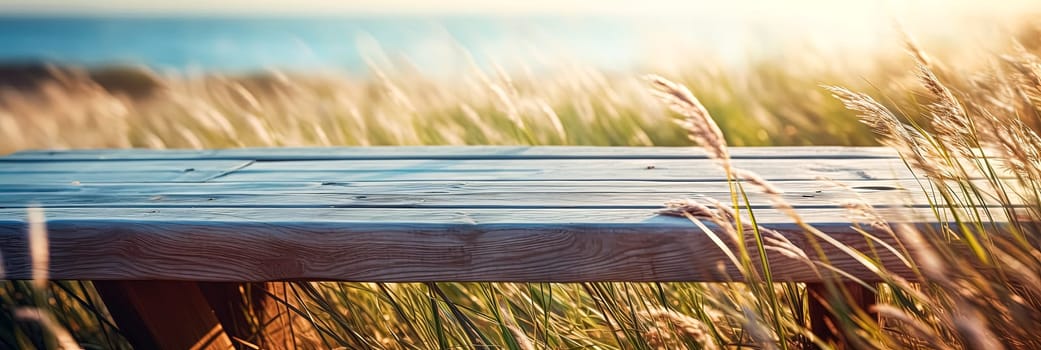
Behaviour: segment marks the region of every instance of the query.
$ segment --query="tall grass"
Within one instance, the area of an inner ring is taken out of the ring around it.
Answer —
[[[481,348],[536,349],[608,348],[637,349],[801,348],[810,343],[832,347],[807,330],[805,288],[802,284],[772,282],[768,261],[757,258],[775,252],[802,260],[830,281],[836,281],[819,248],[828,245],[843,249],[878,274],[881,302],[867,311],[845,301],[842,283],[832,283],[831,308],[845,311],[837,327],[855,347],[886,349],[964,348],[977,349],[1041,349],[1041,337],[1031,326],[1041,324],[1041,251],[1037,242],[1041,215],[1041,140],[1035,132],[1041,127],[1041,50],[1035,30],[1000,54],[978,62],[945,62],[908,41],[910,59],[881,58],[878,70],[801,74],[782,63],[756,64],[739,73],[699,68],[666,72],[674,80],[613,75],[581,67],[548,78],[474,70],[454,84],[376,67],[375,79],[365,81],[272,74],[256,77],[160,78],[136,71],[152,82],[148,96],[123,96],[77,72],[64,71],[35,91],[4,91],[0,97],[0,131],[7,140],[2,149],[85,147],[214,147],[314,145],[461,144],[686,145],[689,138],[707,148],[731,181],[731,203],[670,202],[665,214],[686,216],[727,252],[748,283],[441,283],[405,284],[300,282],[268,284],[266,291],[281,312],[267,327],[291,333],[287,347],[413,349]],[[910,277],[891,272],[870,252],[853,251],[808,225],[777,195],[773,203],[803,227],[811,249],[797,247],[780,235],[756,225],[754,213],[738,211],[750,191],[776,195],[778,186],[729,164],[728,145],[876,144],[893,146],[918,176],[923,190],[929,192],[938,226],[910,226],[856,201],[849,207],[869,219],[854,224],[867,238],[893,237],[899,244],[883,247],[901,258],[914,273]],[[127,347],[88,283],[40,281],[0,283],[0,344],[13,348],[57,348],[69,340],[95,347]],[[681,127],[664,122],[679,114]]]
[[[587,67],[559,67],[559,71],[530,76],[474,67],[455,81],[443,81],[403,69],[373,67],[378,73],[372,79],[358,80],[335,74],[324,76],[273,73],[242,77],[161,77],[146,71],[124,68],[124,79],[146,80],[133,96],[114,83],[101,84],[91,80],[88,72],[64,71],[35,90],[0,89],[0,136],[7,141],[0,144],[0,153],[29,148],[132,147],[169,148],[200,148],[253,146],[489,144],[502,145],[532,144],[547,145],[647,145],[674,146],[689,145],[683,130],[663,121],[669,118],[667,110],[651,95],[638,75],[605,72]],[[875,145],[873,137],[852,118],[837,118],[843,107],[816,86],[822,81],[867,88],[859,76],[885,81],[904,79],[903,74],[875,68],[827,72],[790,69],[813,64],[814,56],[781,61],[753,63],[736,71],[710,68],[720,63],[704,62],[669,75],[691,86],[718,120],[731,145]],[[880,65],[900,66],[900,61],[889,59]]]

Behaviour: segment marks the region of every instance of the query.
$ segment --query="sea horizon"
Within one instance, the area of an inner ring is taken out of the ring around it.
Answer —
[[[158,70],[239,72],[272,69],[306,71],[334,69],[360,73],[379,61],[408,61],[432,71],[449,71],[458,69],[470,55],[477,64],[507,64],[514,59],[533,61],[539,50],[557,53],[605,68],[630,69],[640,61],[633,53],[645,50],[640,45],[640,19],[613,17],[532,16],[458,15],[425,16],[404,15],[326,16],[143,16],[96,15],[78,16],[62,15],[0,16],[0,55],[0,62],[47,62],[84,66],[139,65]]]
[[[0,13],[0,65],[42,62],[82,67],[138,66],[161,72],[184,73],[240,73],[273,70],[303,72],[340,71],[364,75],[375,67],[407,66],[423,74],[451,76],[474,67],[537,70],[579,65],[607,71],[629,72],[690,60],[745,64],[750,60],[768,58],[795,44],[806,48],[801,51],[848,56],[852,52],[898,47],[901,42],[892,25],[875,23],[848,21],[839,16],[799,16],[765,13],[754,16],[736,12],[713,13],[635,14],[599,14],[593,15],[524,13],[520,14],[475,13],[443,14],[394,13],[267,14],[233,15],[221,14],[97,14]],[[965,21],[945,17],[910,31],[926,39],[950,25],[972,25]]]
[[[724,60],[738,60],[756,50],[758,54],[770,52],[769,45],[780,45],[781,40],[772,40],[769,25],[740,30],[722,30],[732,19],[725,15],[709,16],[699,19],[677,16],[633,16],[609,15],[589,16],[524,14],[520,15],[472,14],[446,15],[387,14],[381,15],[276,16],[218,16],[42,15],[7,15],[0,15],[0,64],[16,62],[42,62],[91,67],[119,65],[137,65],[160,71],[187,72],[245,72],[263,70],[315,71],[336,70],[358,73],[368,71],[370,66],[409,63],[425,73],[452,73],[473,65],[532,69],[569,62],[607,70],[631,71],[664,56],[663,52],[700,50],[707,57]],[[870,41],[879,33],[871,29],[859,32],[857,42]]]

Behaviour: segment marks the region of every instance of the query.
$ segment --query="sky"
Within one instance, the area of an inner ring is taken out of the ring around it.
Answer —
[[[859,1],[827,0],[714,0],[708,1],[686,0],[523,0],[506,1],[472,0],[429,0],[425,1],[387,0],[188,0],[0,0],[0,14],[154,15],[182,14],[187,15],[262,15],[367,14],[455,14],[460,13],[525,14],[675,14],[713,12],[740,12],[747,16],[797,14],[805,15],[852,14],[871,9],[899,12],[939,13],[969,10],[982,14],[1019,11],[1037,0],[976,1],[972,0],[875,0]]]
[[[502,25],[495,34],[487,28],[465,27],[451,39],[481,41],[480,46],[508,58],[525,45],[567,51],[590,51],[613,62],[628,56],[642,55],[651,57],[670,52],[708,52],[739,57],[746,52],[766,52],[791,42],[819,51],[874,50],[881,45],[899,45],[901,39],[895,36],[896,23],[919,39],[936,38],[968,47],[984,46],[995,36],[988,34],[1016,29],[1001,27],[1030,14],[1041,14],[1040,0],[418,0],[0,0],[0,25],[10,18],[7,32],[0,26],[0,56],[78,58],[103,53],[90,62],[118,59],[151,62],[143,52],[165,60],[178,55],[197,60],[200,55],[226,51],[234,57],[219,62],[239,62],[242,51],[259,60],[268,52],[315,52],[315,58],[330,50],[328,60],[345,60],[335,49],[350,44],[342,27],[315,25],[310,16],[319,15],[344,25],[354,23],[340,18],[388,19],[377,28],[366,28],[365,33],[373,32],[375,41],[394,50],[394,45],[413,47],[418,56],[429,56],[436,44],[443,46],[446,30],[419,29],[419,33],[403,39],[419,27],[396,20],[456,20],[450,15],[470,15]],[[167,38],[158,42],[148,28],[119,29],[119,33],[110,33],[123,17],[168,17],[177,20],[194,16],[224,18],[257,16],[261,20],[283,16],[302,20],[309,28],[286,28],[270,25],[253,28],[244,36],[211,28],[191,28],[199,37],[182,36],[183,43]],[[50,27],[10,28],[45,23],[48,17],[86,17],[108,23],[95,32],[70,34]],[[527,15],[563,15],[566,22],[588,17],[609,16],[605,25],[539,28],[544,18]],[[48,42],[39,36],[60,31]],[[320,42],[329,37],[335,38],[336,45]],[[620,31],[618,23],[629,23],[629,28]],[[204,52],[190,50],[206,44]],[[978,39],[965,33],[982,33]],[[302,45],[310,50],[288,49]],[[280,27],[287,32],[271,34]],[[482,41],[471,37],[495,38]],[[279,44],[279,38],[293,42]]]

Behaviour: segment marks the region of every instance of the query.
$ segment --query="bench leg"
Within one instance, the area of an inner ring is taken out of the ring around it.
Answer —
[[[826,303],[830,294],[825,283],[807,283],[807,297],[810,328],[814,335],[825,342],[835,344],[837,349],[847,349],[852,348],[852,344],[838,329],[840,322],[837,315],[830,311]],[[870,306],[877,302],[877,297],[872,291],[857,283],[850,282],[842,284],[852,298],[849,302],[864,310],[870,310]]]
[[[282,283],[244,283],[200,282],[199,287],[225,331],[237,348],[242,349],[248,349],[252,347],[243,346],[243,341],[266,349],[289,348],[292,340],[284,327],[279,327],[285,320],[280,318],[268,324],[263,324],[280,316],[278,305],[268,296],[268,292],[278,296],[282,287]]]
[[[164,281],[95,281],[93,284],[101,297],[113,319],[132,346],[137,349],[231,349],[231,342],[225,335],[211,307],[195,282]]]

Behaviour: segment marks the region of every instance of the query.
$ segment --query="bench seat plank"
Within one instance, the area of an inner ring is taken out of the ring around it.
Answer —
[[[87,162],[75,161],[33,162],[26,161],[8,162],[0,162],[0,186],[8,187],[27,186],[37,186],[41,184],[54,183],[67,184],[71,183],[98,182],[120,183],[129,182],[199,182],[206,181],[245,167],[253,163],[252,161],[236,160],[195,160],[173,161],[135,161],[108,160]]]
[[[173,182],[161,184],[135,182],[119,183],[44,183],[0,185],[0,196],[38,196],[42,199],[49,195],[69,196],[69,200],[76,200],[77,196],[190,195],[204,196],[219,195],[285,195],[306,194],[343,196],[374,195],[454,195],[542,193],[614,193],[624,196],[631,193],[651,195],[660,194],[659,202],[678,194],[689,196],[708,195],[725,191],[726,186],[721,179],[697,181],[539,181],[535,187],[531,181],[443,181],[319,182],[315,181],[285,182]],[[846,180],[838,182],[819,180],[774,180],[774,184],[788,195],[804,196],[808,194],[821,198],[839,197],[849,199],[855,195],[865,196],[869,201],[874,194],[900,198],[900,204],[906,198],[921,199],[924,192],[932,190],[934,186],[927,180],[900,180]],[[978,188],[988,188],[992,185],[986,180],[970,180]],[[748,186],[751,198],[761,197],[752,186]],[[927,201],[913,200],[913,204],[927,204]],[[1014,182],[1005,182],[1005,186],[1015,186]],[[13,199],[7,203],[17,203]]]
[[[58,209],[47,210],[51,244],[51,275],[58,279],[150,279],[211,281],[324,280],[383,281],[718,281],[741,278],[730,265],[723,273],[716,266],[726,258],[707,236],[686,219],[656,215],[648,210],[528,209],[524,210],[494,209],[444,210],[426,209],[278,209],[274,208],[196,209]],[[23,222],[6,218],[18,217],[22,210],[0,209],[0,244],[10,278],[26,278],[31,275]],[[868,249],[862,236],[849,227],[850,213],[838,208],[809,211],[806,219],[836,239],[858,248]],[[756,215],[762,225],[777,230],[801,247],[806,236],[784,215],[772,210],[759,210]],[[801,262],[773,255],[775,279],[809,282],[820,280]],[[826,249],[832,262],[854,275],[869,280],[875,275],[832,246]],[[897,273],[906,273],[896,257],[886,253],[881,260]],[[898,209],[879,209],[884,214],[896,214]]]
[[[166,171],[188,173],[210,171],[224,171],[241,168],[252,163],[252,161],[238,160],[106,160],[104,161],[60,161],[38,162],[6,162],[0,163],[0,173],[87,173],[142,172],[161,172]]]
[[[158,186],[153,183],[132,182],[116,183],[41,183],[10,185],[0,185],[0,194],[32,193],[98,193],[121,194],[161,193],[168,194],[195,194],[210,193],[214,194],[313,193],[342,194],[451,194],[541,192],[612,192],[617,193],[638,192],[642,193],[709,192],[719,192],[722,188],[720,183],[723,178],[698,181],[672,181],[665,183],[658,181],[583,181],[579,180],[563,181],[540,181],[536,187],[529,181],[393,181],[369,182],[336,181],[264,182],[188,182],[168,183]],[[868,192],[883,189],[919,189],[923,183],[915,180],[847,180],[840,183],[859,192]],[[777,180],[776,184],[788,192],[795,191],[811,191],[836,188],[841,186],[818,180],[797,180],[785,181]]]
[[[264,281],[315,280],[386,282],[469,281],[526,282],[665,281],[728,282],[744,278],[712,238],[723,231],[709,222],[707,233],[685,218],[658,215],[666,200],[693,198],[730,202],[728,182],[719,166],[697,147],[437,147],[268,148],[213,150],[113,150],[25,151],[0,158],[0,251],[5,279],[29,279],[32,275],[27,236],[26,207],[42,206],[47,217],[50,279],[94,280],[116,322],[139,348],[178,349],[191,346],[225,348],[236,339],[255,340],[262,348],[279,348],[280,340],[258,336],[259,329],[242,323],[244,309],[258,316],[273,311],[258,292]],[[837,242],[872,255],[867,258],[892,273],[914,280],[915,276],[897,255],[877,243],[899,246],[893,237],[868,224],[876,219],[845,207],[858,198],[876,206],[878,214],[919,227],[939,229],[956,209],[940,208],[938,219],[925,192],[932,184],[918,180],[892,149],[831,147],[757,147],[731,149],[735,165],[773,181],[800,217]],[[749,207],[760,226],[807,251],[813,240],[786,212],[772,208],[772,198],[747,185],[748,203],[741,203],[743,222],[750,223]],[[822,277],[809,263],[770,249],[768,256],[774,281],[805,282],[812,296],[827,296]],[[825,258],[835,267],[867,282],[879,282],[877,273],[833,244],[821,243]],[[808,300],[814,333],[825,340],[829,337],[823,304],[811,296]],[[1026,206],[974,208],[997,221],[1012,221]],[[860,307],[866,309],[874,300],[864,287],[852,284],[851,293],[861,296]],[[983,189],[991,187],[984,179],[972,180]],[[727,236],[722,239],[731,250],[737,243]],[[752,235],[746,233],[744,245],[754,246]],[[875,233],[877,241],[866,240],[864,231]],[[818,178],[838,180],[842,186]]]
[[[370,281],[722,281],[740,278],[732,266],[718,269],[725,257],[708,236],[687,219],[657,215],[666,200],[707,197],[730,203],[726,179],[717,165],[696,148],[501,147],[380,147],[372,148],[268,149],[185,151],[114,150],[28,151],[0,158],[0,248],[8,278],[29,277],[24,218],[26,206],[43,205],[48,221],[53,279],[180,280],[240,282],[311,279]],[[939,225],[913,174],[886,148],[734,148],[735,164],[775,181],[803,219],[852,247],[863,246],[865,239],[849,225],[858,216],[843,207],[857,196],[917,225]],[[770,198],[749,187],[749,202],[758,222],[800,245],[806,237],[785,213],[771,208]],[[809,282],[820,280],[804,264],[777,255],[776,279]],[[875,275],[835,248],[830,259],[860,278],[871,278]],[[814,180],[819,177],[835,178],[855,189],[856,195],[831,183]],[[891,255],[880,259],[898,271],[900,261]],[[989,214],[1005,218],[1004,210],[983,208]]]
[[[63,151],[41,150],[22,151],[8,156],[0,161],[29,160],[39,161],[128,159],[157,160],[233,159],[244,160],[388,160],[421,159],[456,160],[479,159],[707,159],[706,153],[698,147],[615,147],[549,146],[531,147],[523,146],[378,146],[374,147],[298,148],[255,148],[212,150],[154,150],[132,149],[68,150]],[[743,147],[732,149],[731,156],[736,159],[838,159],[897,158],[896,152],[886,147]]]
[[[35,205],[53,208],[88,207],[115,208],[341,208],[431,208],[451,209],[484,208],[542,209],[549,208],[622,209],[661,209],[666,200],[691,199],[695,200],[708,199],[730,204],[732,200],[730,192],[636,192],[566,192],[562,189],[554,192],[517,192],[435,193],[419,191],[415,193],[362,191],[345,192],[286,192],[254,190],[246,192],[199,192],[185,193],[169,192],[159,189],[151,192],[117,193],[85,191],[30,193],[6,193],[0,197],[0,208],[23,208]],[[780,197],[795,208],[808,210],[832,208],[859,200],[877,207],[904,206],[926,208],[931,206],[927,195],[922,190],[877,190],[859,191],[823,187],[818,190],[787,190]],[[763,209],[773,207],[772,196],[750,191],[747,204],[743,199],[739,206]],[[997,198],[985,197],[989,204],[998,205]],[[1021,198],[1012,198],[1013,203],[1026,204]]]
[[[52,162],[18,161],[0,162],[0,184],[17,184],[21,175],[32,174],[36,183],[99,182],[117,183],[133,181],[136,177],[151,182],[163,181],[172,182],[199,181],[244,182],[414,181],[666,181],[723,180],[723,172],[714,161],[701,159],[684,160],[662,159],[586,159],[458,160],[427,160],[284,161],[246,161],[240,160],[144,161],[56,161]],[[804,180],[822,177],[840,180],[875,179],[914,179],[900,159],[857,159],[855,166],[847,159],[779,159],[767,161],[751,159],[734,160],[736,167],[757,173],[769,180]]]
[[[199,210],[186,209],[51,209],[47,211],[51,245],[51,275],[54,279],[244,281],[290,280],[417,281],[717,281],[740,277],[732,268],[723,273],[716,266],[726,258],[707,236],[685,219],[659,216],[648,210],[472,210],[460,211],[397,209],[241,209]],[[31,274],[23,223],[7,219],[0,221],[0,244],[10,278],[28,278]],[[818,279],[803,263],[776,256],[776,280],[813,281]],[[832,224],[820,223],[819,227],[845,242],[863,247],[863,239],[842,220],[834,219]],[[786,233],[789,239],[801,243],[803,234],[777,215],[760,217],[764,224]],[[834,250],[833,262],[864,278],[871,274]],[[0,210],[0,217],[9,218],[19,215],[20,210]],[[836,208],[819,214],[834,218],[842,217]],[[893,256],[887,263],[899,263]]]
[[[258,162],[214,180],[219,182],[272,181],[444,181],[633,181],[670,181],[723,180],[723,171],[711,160],[621,160],[585,159],[580,160],[477,160],[443,161],[430,160],[416,161],[329,161],[335,164],[323,162]],[[825,177],[837,180],[876,179],[914,179],[912,175],[899,159],[872,159],[858,160],[855,166],[846,160],[823,159],[819,160],[780,159],[771,161],[753,160],[735,160],[735,167],[758,173],[768,180],[805,180]]]

